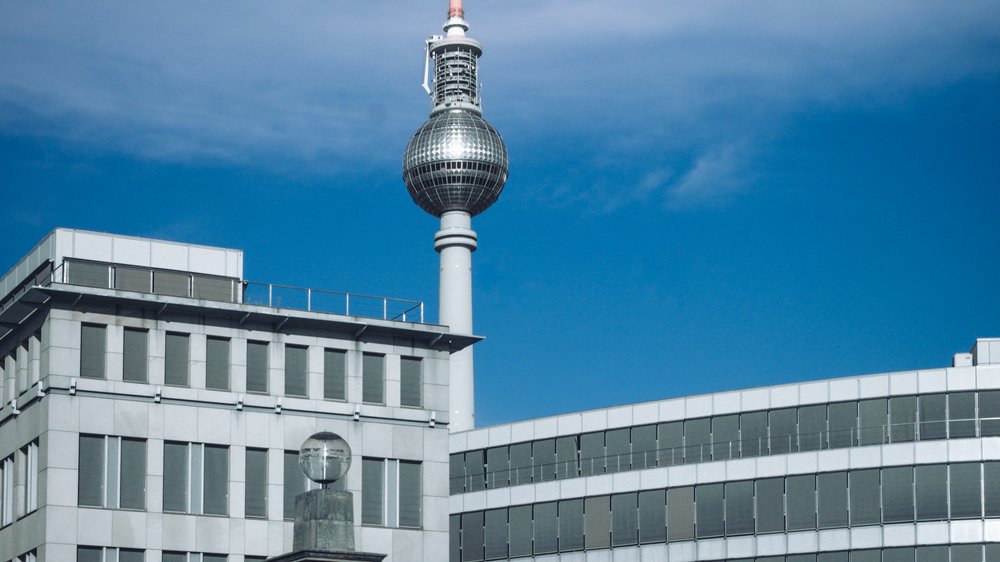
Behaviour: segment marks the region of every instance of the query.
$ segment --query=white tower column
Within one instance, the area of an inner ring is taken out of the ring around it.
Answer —
[[[440,230],[435,234],[435,249],[440,255],[439,322],[448,326],[452,332],[471,335],[473,331],[472,310],[472,253],[477,247],[477,235],[471,228],[471,215],[462,211],[451,211],[441,214]],[[463,431],[474,429],[474,381],[473,350],[471,346],[451,354],[449,381],[450,431]]]

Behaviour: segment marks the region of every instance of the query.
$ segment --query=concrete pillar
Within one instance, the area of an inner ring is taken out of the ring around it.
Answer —
[[[453,211],[444,213],[441,217],[441,227],[435,236],[435,249],[440,255],[439,318],[440,323],[448,326],[452,332],[471,335],[473,331],[472,310],[472,253],[477,247],[477,235],[471,228],[471,217],[467,212]],[[471,346],[451,354],[449,381],[450,431],[466,431],[474,428],[474,378],[473,351]]]

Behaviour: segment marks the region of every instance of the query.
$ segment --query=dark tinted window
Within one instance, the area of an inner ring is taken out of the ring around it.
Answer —
[[[849,447],[857,445],[858,404],[853,402],[829,404],[829,424],[828,441],[831,448]]]
[[[895,467],[882,469],[881,473],[882,485],[883,522],[888,523],[914,521],[914,512],[913,471],[912,467]]]
[[[556,439],[556,477],[560,479],[574,477],[579,474],[579,463],[577,455],[577,436],[564,436]]]
[[[471,512],[462,514],[462,530],[461,534],[462,556],[463,562],[475,562],[484,560],[484,512]]]
[[[817,474],[818,516],[818,524],[819,528],[843,527],[848,525],[847,472],[834,472]]]
[[[868,445],[881,444],[887,442],[888,436],[888,404],[886,399],[863,400],[859,404],[859,441],[861,445]]]
[[[711,438],[710,433],[711,427],[709,418],[702,418],[703,419],[688,420],[684,422],[685,454],[685,462],[699,462],[711,460],[711,452],[710,448]]]
[[[605,496],[585,498],[585,545],[587,549],[606,548],[610,547],[611,514],[610,509],[610,496]]]
[[[923,465],[915,467],[916,501],[916,513],[917,519],[922,521],[933,520],[942,520],[948,518],[947,491],[947,465]]]
[[[495,447],[486,450],[488,488],[499,488],[508,486],[509,480],[509,460],[507,447]]]
[[[779,478],[756,480],[757,533],[780,532],[785,531],[784,514],[784,478]]]
[[[726,534],[730,536],[746,534],[753,534],[754,528],[753,481],[743,481],[739,482],[725,482]]]
[[[656,425],[645,425],[631,428],[631,441],[632,445],[631,466],[633,470],[637,470],[650,467],[656,466]]]
[[[533,478],[535,482],[549,481],[556,479],[556,464],[555,439],[544,439],[532,442],[533,474]]]
[[[665,466],[683,463],[683,427],[681,422],[669,422],[658,425],[659,466]]]
[[[907,442],[915,440],[916,428],[916,408],[917,404],[916,397],[910,396],[908,397],[902,397],[890,398],[889,403],[890,429],[889,433],[891,442]]]
[[[754,457],[763,454],[768,454],[767,439],[767,412],[753,412],[751,413],[745,413],[740,415],[741,436],[741,449],[742,457]]]
[[[771,454],[780,454],[797,451],[796,428],[796,410],[792,408],[773,410],[769,412],[770,450]]]
[[[534,555],[545,554],[557,552],[558,532],[557,506],[556,502],[534,504]]]
[[[662,542],[666,540],[666,514],[665,491],[661,490],[647,490],[639,492],[638,496],[639,524],[639,540],[643,543],[649,543]]]
[[[582,550],[584,546],[584,499],[573,499],[559,502],[559,550],[563,552]]]
[[[786,479],[787,527],[788,531],[816,529],[816,484],[814,475],[801,475],[799,476],[791,476]]]
[[[623,428],[606,431],[606,440],[607,472],[617,472],[630,469],[630,457],[631,449],[629,440],[630,438],[630,432],[628,428]]]
[[[810,406],[800,407],[798,412],[799,420],[798,426],[799,436],[799,446],[801,451],[811,451],[827,448],[826,439],[827,409],[827,405]]]
[[[485,560],[504,559],[508,557],[508,541],[507,508],[486,511],[484,517],[484,534],[485,556]]]
[[[852,526],[858,525],[875,524],[880,523],[879,494],[879,473],[878,469],[851,471],[849,475],[850,499],[850,517]]]
[[[581,470],[581,475],[585,476],[604,473],[605,462],[604,441],[604,432],[595,432],[580,435],[581,450],[580,454]]]
[[[696,532],[698,538],[722,536],[724,532],[723,484],[714,484],[700,485],[695,488],[696,519]]]
[[[612,546],[632,545],[637,543],[638,527],[637,493],[632,493],[613,495],[611,499],[612,521]]]
[[[667,520],[668,539],[673,541],[694,539],[694,487],[668,488],[667,495],[667,509],[668,513]]]
[[[532,506],[523,506],[511,507],[509,510],[509,548],[511,557],[528,556],[532,555]]]
[[[739,416],[735,414],[712,418],[713,460],[721,460],[740,457],[739,428]]]
[[[942,439],[946,437],[946,395],[942,394],[936,394],[932,395],[924,395],[919,397],[919,435],[921,440],[938,439]]]
[[[952,519],[969,518],[982,518],[981,489],[981,463],[966,463],[964,464],[953,464],[949,466],[950,476],[950,501],[951,515]]]
[[[975,392],[964,392],[960,393],[952,393],[948,395],[948,412],[950,421],[949,426],[949,438],[968,438],[976,436],[975,407],[975,400],[976,396]]]

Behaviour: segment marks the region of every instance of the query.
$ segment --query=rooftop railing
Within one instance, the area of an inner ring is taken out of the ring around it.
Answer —
[[[1000,418],[976,418],[935,421],[918,421],[877,426],[771,436],[757,438],[630,451],[615,454],[588,456],[578,449],[572,459],[549,462],[535,462],[532,458],[527,464],[516,466],[511,459],[506,466],[496,469],[484,464],[463,475],[450,475],[452,494],[548,481],[659,467],[783,454],[909,442],[964,438],[1000,437]]]
[[[222,302],[240,303],[271,307],[416,323],[425,323],[424,303],[419,301],[246,281],[235,278],[180,271],[111,263],[66,259],[56,267],[36,276],[36,285],[62,284],[121,290]]]

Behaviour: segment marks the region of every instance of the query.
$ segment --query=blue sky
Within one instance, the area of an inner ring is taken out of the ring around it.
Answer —
[[[481,424],[665,397],[806,379],[944,366],[977,337],[1000,336],[1000,12],[993,1],[721,1],[467,0],[466,15],[486,51],[481,65],[486,116],[504,136],[510,150],[511,176],[500,202],[475,220],[481,247],[475,255],[475,330],[488,338],[477,347],[477,415]],[[243,248],[248,279],[418,299],[436,309],[437,257],[431,246],[436,223],[411,202],[400,179],[400,157],[409,136],[426,118],[428,103],[419,87],[423,38],[440,30],[445,1],[390,2],[0,2],[0,192],[2,200],[0,263],[10,265],[56,225]]]

